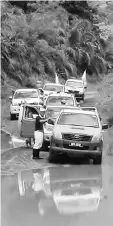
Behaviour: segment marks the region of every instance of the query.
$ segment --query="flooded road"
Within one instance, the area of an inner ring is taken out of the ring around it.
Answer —
[[[91,165],[89,161],[73,159],[63,159],[55,164],[50,164],[48,161],[48,152],[40,152],[41,160],[32,160],[32,148],[19,147],[25,145],[26,142],[16,137],[12,138],[8,136],[7,138],[2,135],[2,144],[1,167],[1,186],[2,196],[1,200],[2,212],[1,210],[2,218],[2,226],[26,226],[36,225],[43,226],[47,225],[54,226],[52,225],[79,226],[113,226],[113,216],[112,212],[113,208],[113,157],[107,155],[107,138],[105,132],[104,139],[104,146],[102,166],[97,166]],[[90,95],[88,94],[83,106],[94,106],[96,103],[95,93],[91,91]],[[15,147],[17,148],[8,150],[7,148],[11,148]]]
[[[1,151],[2,153],[10,149],[16,148],[20,147],[25,146],[25,140],[22,139],[14,136],[12,136],[8,133],[2,130],[1,131]]]
[[[8,134],[1,130],[1,150],[3,151],[10,148],[13,148],[13,143],[11,142],[11,138],[10,134]]]
[[[106,164],[101,166],[85,165],[63,166],[56,166],[46,167],[42,169],[27,170],[18,172],[14,175],[6,176],[2,176],[2,226],[25,226],[38,225],[42,226],[49,225],[58,225],[75,226],[73,225],[82,226],[96,226],[107,226],[105,225],[112,226],[113,224],[113,216],[112,212],[113,206],[113,167]]]

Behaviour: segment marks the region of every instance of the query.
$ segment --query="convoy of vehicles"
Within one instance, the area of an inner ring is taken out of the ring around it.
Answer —
[[[65,84],[65,92],[71,93],[75,94],[74,95],[77,99],[78,100],[83,100],[84,101],[85,96],[85,92],[87,88],[83,81],[81,80],[72,79],[68,79]]]
[[[38,89],[19,89],[15,91],[13,97],[9,97],[12,100],[10,108],[10,115],[12,120],[15,116],[19,115],[18,122],[19,133],[21,137],[26,138],[33,138],[34,134],[35,126],[35,119],[39,111],[42,116],[48,117],[48,122],[44,124],[43,128],[44,130],[44,143],[43,147],[44,151],[49,151],[49,160],[52,161],[56,155],[66,154],[68,156],[81,156],[93,159],[94,164],[101,164],[102,160],[103,142],[103,136],[102,131],[109,127],[106,125],[101,126],[101,119],[96,108],[94,107],[80,107],[80,105],[76,99],[80,98],[84,99],[84,96],[86,88],[82,80],[68,79],[65,85],[65,93],[64,90],[64,86],[59,84],[50,83],[46,83],[42,91],[40,96]],[[46,98],[46,99],[41,98],[41,95]]]
[[[37,90],[38,89],[17,89],[14,93],[14,95],[9,97],[10,101],[11,99],[10,112],[10,119],[12,120],[16,118],[16,116],[19,116],[19,113],[21,104],[26,103],[31,104],[35,104],[42,105],[43,103],[44,102],[40,99],[39,94]]]

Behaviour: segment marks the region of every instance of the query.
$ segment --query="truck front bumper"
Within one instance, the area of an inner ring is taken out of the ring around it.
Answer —
[[[85,156],[94,157],[101,154],[102,152],[103,146],[103,142],[101,141],[97,143],[90,143],[86,142],[82,143],[83,147],[69,147],[69,143],[70,143],[69,141],[59,140],[53,139],[53,138],[51,139],[50,150],[51,152],[57,154],[61,154],[65,153],[69,155],[79,156],[83,157]]]

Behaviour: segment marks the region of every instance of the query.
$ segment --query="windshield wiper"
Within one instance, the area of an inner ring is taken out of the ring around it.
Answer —
[[[79,125],[71,124],[69,125],[74,126],[87,127],[98,128],[98,126],[91,126]]]
[[[70,124],[68,125],[75,126],[79,126],[84,127],[81,125]]]
[[[89,127],[96,128],[100,128],[97,126],[83,126],[85,127]]]

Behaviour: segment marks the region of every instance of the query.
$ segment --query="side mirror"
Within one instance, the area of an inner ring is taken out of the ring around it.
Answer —
[[[40,102],[39,105],[43,106],[43,102]]]
[[[43,105],[43,108],[46,109],[46,105]]]
[[[9,100],[12,100],[12,96],[9,96]]]
[[[48,124],[54,125],[54,121],[50,118],[48,120]]]
[[[107,124],[103,124],[102,127],[103,130],[108,129],[108,125]]]
[[[40,94],[43,94],[44,92],[42,88],[37,89],[39,90]]]

